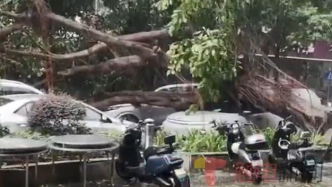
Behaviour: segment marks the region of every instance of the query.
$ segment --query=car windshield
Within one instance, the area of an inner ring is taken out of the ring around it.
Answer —
[[[13,101],[13,100],[5,98],[1,98],[0,96],[0,107],[5,105]]]
[[[255,134],[257,134],[259,131],[255,126],[254,124],[245,124],[241,129],[243,133],[245,136],[249,136]]]

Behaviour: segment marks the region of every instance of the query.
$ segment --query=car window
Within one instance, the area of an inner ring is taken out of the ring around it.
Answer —
[[[86,116],[82,119],[86,120],[91,121],[97,121],[101,120],[101,114],[89,108],[86,108]]]
[[[3,106],[13,101],[13,100],[5,98],[0,98],[0,106]]]
[[[19,87],[5,86],[1,86],[0,89],[0,95],[7,95],[22,94],[35,94],[35,92],[31,90],[24,88]]]
[[[34,104],[33,102],[28,102],[30,103],[27,103],[20,108],[15,112],[16,114],[24,116],[28,116],[28,114],[31,110],[31,108],[32,108]]]

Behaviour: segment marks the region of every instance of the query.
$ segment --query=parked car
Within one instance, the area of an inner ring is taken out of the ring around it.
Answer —
[[[0,95],[5,95],[22,94],[44,94],[43,92],[31,86],[21,82],[17,81],[10,80],[4,79],[0,79]]]
[[[175,112],[176,112],[175,109],[168,107],[164,107],[145,105],[140,106],[142,107],[136,108],[134,107],[130,104],[122,104],[118,105],[114,105],[108,108],[106,113],[111,116],[115,118],[119,118],[119,119],[131,121],[136,123],[140,120],[147,119],[145,118],[150,118],[154,119],[157,125],[161,125],[163,121],[167,118],[167,116]],[[163,86],[156,89],[155,92],[185,92],[190,91],[197,88],[199,84],[195,83],[186,83],[182,84],[175,84]]]
[[[0,96],[0,124],[8,128],[12,132],[17,132],[29,128],[27,122],[28,118],[28,114],[36,101],[37,101],[44,96],[40,94],[20,94],[18,95],[12,95]],[[133,123],[125,120],[121,120],[113,118],[109,116],[105,113],[85,103],[78,101],[74,100],[74,102],[79,102],[85,107],[86,111],[86,116],[82,121],[87,127],[91,128],[93,132],[108,132],[112,130],[117,131],[121,133],[125,131],[126,126],[134,124]]]

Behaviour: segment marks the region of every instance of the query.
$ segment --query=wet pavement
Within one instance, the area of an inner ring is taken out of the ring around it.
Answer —
[[[316,180],[309,184],[303,183],[296,180],[296,177],[282,177],[282,175],[280,180],[279,175],[272,171],[269,172],[269,174],[265,174],[265,180],[259,185],[266,187],[298,187],[313,186],[326,187],[331,186],[332,182],[332,163],[326,163],[323,167],[323,174],[322,181],[318,182]],[[228,172],[216,171],[215,174],[215,179],[216,179],[214,184],[205,184],[205,175],[201,172],[192,173],[190,179],[191,177],[191,186],[194,187],[222,186],[225,187],[249,187],[258,186],[253,184],[249,181],[239,175],[232,173]],[[87,187],[108,187],[113,185],[108,181],[101,181],[97,182],[88,182]],[[129,185],[125,185],[122,180],[118,179],[114,180],[115,187],[120,187],[129,186],[136,187],[147,186],[145,185],[137,184]],[[42,187],[83,187],[82,183],[75,183],[77,184],[55,185],[46,185]],[[146,185],[149,186],[154,186],[152,185]]]

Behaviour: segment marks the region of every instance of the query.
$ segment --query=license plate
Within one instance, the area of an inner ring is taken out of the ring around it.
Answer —
[[[177,176],[181,184],[181,187],[190,187],[190,180],[189,176],[185,171],[185,170],[181,168],[182,169],[178,169],[174,171],[176,176]]]
[[[253,167],[258,166],[263,166],[263,161],[261,160],[254,160],[251,162]]]
[[[187,176],[185,177],[179,178],[181,185],[181,187],[190,187],[190,183],[189,176]]]

